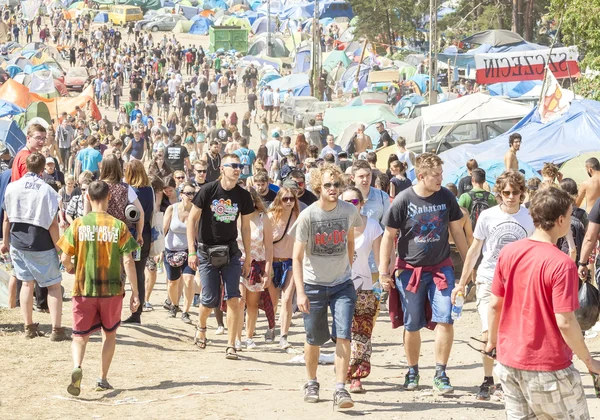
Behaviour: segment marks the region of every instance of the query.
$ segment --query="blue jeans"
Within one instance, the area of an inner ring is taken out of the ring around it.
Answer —
[[[202,286],[201,303],[204,307],[211,308],[218,308],[220,301],[221,282],[223,283],[225,292],[224,299],[226,301],[232,298],[241,298],[239,283],[242,272],[242,266],[240,262],[241,253],[238,249],[235,253],[230,255],[230,264],[217,268],[209,263],[207,253],[198,250],[199,265],[198,269],[200,273],[201,282]]]
[[[331,338],[351,339],[351,329],[357,295],[352,281],[350,280],[338,285],[332,286],[315,285],[305,284],[304,288],[310,304],[310,310],[308,314],[304,314],[304,325],[306,333],[306,342],[311,345],[320,346],[324,344]],[[329,332],[328,320],[327,316],[329,307],[332,314],[333,321],[331,335]]]
[[[432,273],[422,272],[420,284],[416,294],[406,290],[408,283],[413,271],[411,270],[397,270],[401,272],[396,278],[395,282],[399,292],[404,315],[404,327],[407,331],[412,332],[418,331],[427,325],[425,314],[425,300],[428,299],[431,305],[432,311],[432,322],[441,323],[454,324],[451,315],[452,306],[451,299],[451,294],[455,284],[454,269],[450,266],[441,268],[441,272],[446,276],[448,287],[443,291],[438,290],[433,278]]]

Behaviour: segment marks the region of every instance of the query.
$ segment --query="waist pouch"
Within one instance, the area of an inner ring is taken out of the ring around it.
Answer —
[[[230,262],[230,254],[237,252],[237,246],[233,247],[230,245],[215,245],[211,246],[200,244],[199,249],[200,251],[205,253],[207,257],[209,264],[217,268],[219,268],[228,265]]]
[[[187,251],[173,251],[165,250],[165,258],[168,264],[172,267],[180,267],[184,265],[187,261],[188,254]]]

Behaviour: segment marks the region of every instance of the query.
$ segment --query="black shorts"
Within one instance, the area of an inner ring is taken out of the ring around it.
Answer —
[[[267,106],[264,106],[264,110],[267,112],[269,111],[273,111],[273,106],[271,105]]]

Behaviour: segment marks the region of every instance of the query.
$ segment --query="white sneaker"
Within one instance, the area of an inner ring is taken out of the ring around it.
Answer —
[[[246,348],[249,349],[255,349],[257,346],[255,342],[251,339],[246,339]]]
[[[591,330],[595,332],[600,332],[600,321],[598,322],[593,326]]]
[[[281,349],[286,350],[292,347],[290,343],[288,341],[286,336],[281,336],[279,344]]]
[[[592,339],[597,337],[598,336],[598,332],[592,331],[594,330],[589,330],[585,332],[584,337],[586,339]]]
[[[225,331],[224,327],[223,326],[219,326],[216,331],[215,334],[216,335],[224,335]]]
[[[235,342],[235,346],[234,347],[236,351],[242,351],[242,342],[240,340],[236,340]]]

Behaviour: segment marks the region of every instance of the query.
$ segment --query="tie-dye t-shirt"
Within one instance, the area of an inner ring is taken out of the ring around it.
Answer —
[[[58,245],[64,252],[75,256],[75,263],[76,269],[72,295],[76,297],[110,297],[124,294],[124,285],[121,279],[121,256],[136,250],[139,246],[123,222],[105,213],[92,212],[75,220],[60,239]]]

